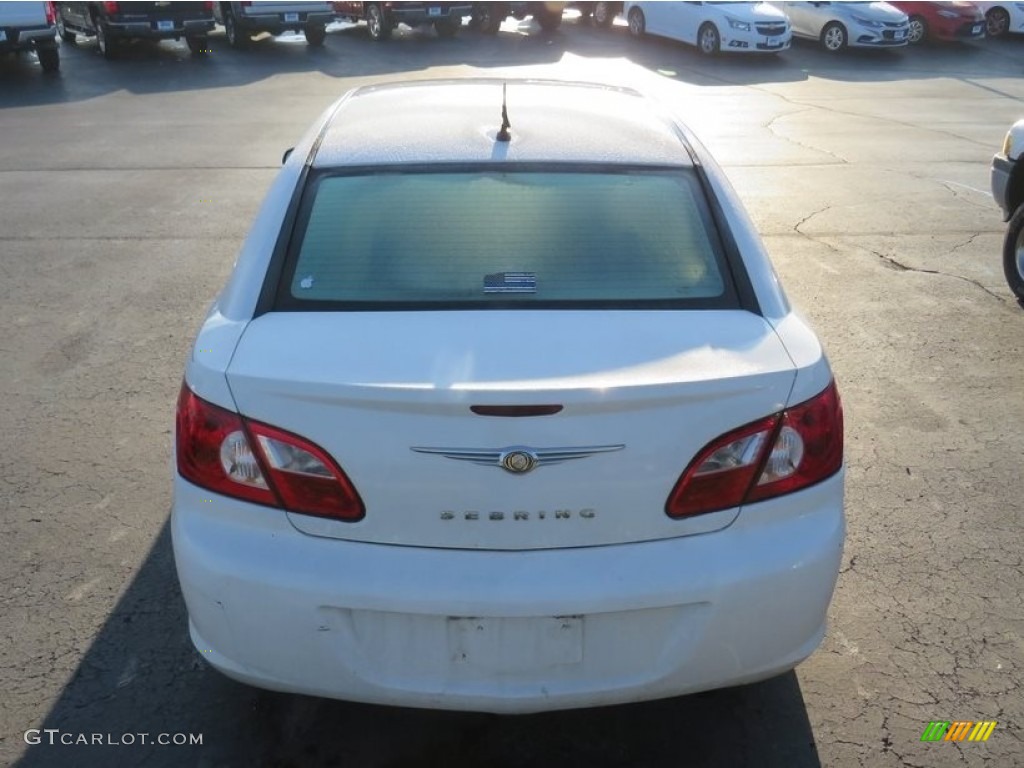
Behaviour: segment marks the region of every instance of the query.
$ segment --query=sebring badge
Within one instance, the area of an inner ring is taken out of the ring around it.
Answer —
[[[549,448],[531,448],[523,446],[514,446],[498,449],[411,447],[414,452],[437,455],[450,459],[469,462],[485,466],[496,466],[514,474],[525,474],[539,466],[556,464],[571,460],[584,458],[597,454],[622,450],[626,446],[620,444],[614,445]]]

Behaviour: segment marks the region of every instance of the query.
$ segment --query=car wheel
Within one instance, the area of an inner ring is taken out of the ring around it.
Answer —
[[[315,47],[323,46],[326,38],[326,29],[324,25],[314,24],[305,27],[304,32],[308,45]]]
[[[615,16],[617,15],[612,7],[612,3],[604,2],[596,2],[593,7],[592,14],[593,23],[598,27],[607,29],[612,26]]]
[[[1009,223],[1004,243],[1004,273],[1010,288],[1018,300],[1024,306],[1024,203],[1017,208]]]
[[[914,45],[919,44],[925,41],[927,37],[927,24],[922,16],[910,16],[908,33],[907,37],[909,44]]]
[[[1009,30],[1010,22],[1010,18],[1008,13],[1004,8],[996,7],[989,10],[986,14],[986,22],[987,34],[992,37],[998,37],[1003,35]]]
[[[716,27],[710,23],[706,23],[700,29],[698,35],[698,46],[701,53],[708,56],[716,55],[720,49],[720,36]]]
[[[227,39],[230,46],[237,49],[241,49],[246,47],[249,41],[248,36],[239,29],[237,21],[233,12],[226,10],[224,14],[224,26]]]
[[[365,10],[368,33],[372,40],[377,41],[382,41],[389,38],[392,30],[384,14],[383,8],[378,4],[374,3],[366,6]]]
[[[821,43],[825,49],[831,52],[838,52],[844,49],[847,44],[847,33],[845,27],[838,22],[831,22],[825,26],[821,36]]]
[[[54,73],[59,70],[60,64],[59,51],[55,43],[51,46],[37,49],[37,54],[39,62],[43,71],[47,73]]]
[[[116,50],[117,46],[115,40],[110,37],[108,28],[104,21],[96,17],[94,21],[96,33],[96,39],[98,47],[103,56],[108,60],[116,58]]]
[[[639,7],[634,7],[630,9],[627,20],[629,29],[632,36],[637,37],[641,37],[645,35],[646,29],[646,23],[643,11]]]
[[[543,31],[548,32],[552,32],[556,30],[560,27],[562,20],[562,12],[560,6],[554,9],[549,9],[545,8],[536,14],[535,18]]]
[[[209,40],[207,36],[203,35],[204,36],[187,36],[186,41],[188,48],[193,55],[201,55],[209,52]]]
[[[477,4],[474,10],[474,22],[482,33],[490,35],[497,34],[500,28],[503,18],[503,16],[495,3],[482,2]]]
[[[76,33],[67,30],[62,16],[58,13],[56,17],[56,25],[59,36],[60,35],[61,39],[68,43],[74,43],[77,37]]]

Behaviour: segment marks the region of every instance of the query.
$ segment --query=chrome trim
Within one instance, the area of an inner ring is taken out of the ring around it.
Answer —
[[[624,450],[625,444],[612,445],[548,448],[532,448],[525,446],[510,446],[498,449],[419,447],[410,447],[413,452],[442,456],[449,459],[468,462],[484,466],[496,466],[514,474],[524,474],[539,466],[553,465],[572,460],[585,458],[597,454]]]

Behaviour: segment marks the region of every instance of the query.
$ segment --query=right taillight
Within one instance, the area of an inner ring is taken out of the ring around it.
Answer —
[[[119,2],[103,2],[102,4],[106,14],[111,15],[117,14],[119,11]]]
[[[841,468],[843,456],[843,417],[840,399],[834,381],[818,395],[786,410],[723,435],[705,447],[684,471],[667,501],[666,512],[671,517],[678,518],[736,507],[746,503],[768,499],[808,487],[835,474]]]
[[[178,472],[186,480],[216,493],[294,512],[349,521],[360,520],[364,515],[363,503],[345,473],[323,449],[298,436],[265,424],[244,419],[238,414],[203,400],[183,384],[178,403],[176,422],[176,451]]]

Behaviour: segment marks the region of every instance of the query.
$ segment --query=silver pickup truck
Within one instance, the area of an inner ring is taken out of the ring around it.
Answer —
[[[1003,249],[1005,275],[1010,288],[1024,306],[1024,119],[1017,121],[1006,134],[1001,151],[993,157],[991,171],[991,183],[993,198],[1003,211],[1004,221],[1009,221]]]
[[[47,73],[59,71],[60,61],[56,38],[55,16],[52,4],[48,2],[0,2],[0,55],[13,52],[35,51],[42,69]]]

